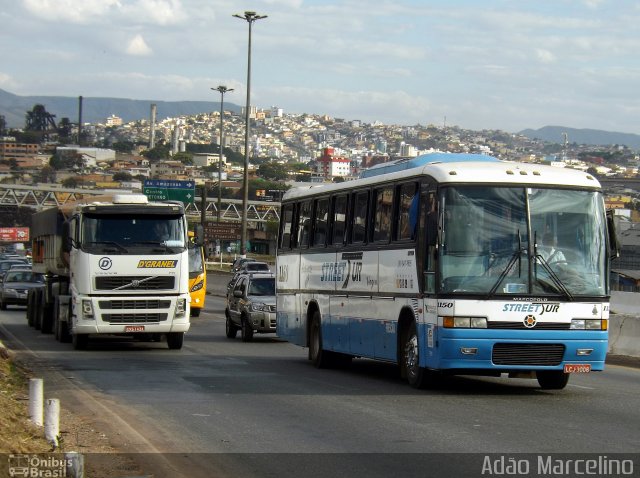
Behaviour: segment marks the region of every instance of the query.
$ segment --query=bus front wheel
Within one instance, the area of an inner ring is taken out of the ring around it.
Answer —
[[[425,388],[428,385],[430,372],[424,368],[419,366],[419,344],[416,323],[412,322],[405,336],[403,347],[403,354],[402,358],[403,376],[406,376],[408,383],[413,387],[419,389]]]
[[[545,390],[560,390],[565,388],[569,380],[569,374],[562,371],[536,371],[536,377],[538,382],[541,388]]]
[[[322,347],[322,341],[321,320],[319,311],[315,311],[311,321],[309,335],[309,358],[316,368],[325,368],[329,367],[329,361],[328,356],[330,353],[323,350]]]

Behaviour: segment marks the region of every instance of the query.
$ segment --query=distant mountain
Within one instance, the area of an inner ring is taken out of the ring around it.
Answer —
[[[109,116],[114,115],[122,118],[124,122],[134,121],[142,119],[150,119],[150,112],[151,104],[157,104],[157,121],[165,118],[219,111],[220,107],[220,102],[192,101],[181,101],[171,102],[155,100],[139,100],[111,98],[83,97],[82,106],[82,123],[104,123]],[[19,96],[0,89],[0,115],[4,115],[6,121],[9,128],[23,128],[25,124],[25,117],[27,112],[32,110],[34,105],[43,104],[47,112],[55,116],[56,123],[66,117],[73,123],[77,123],[79,111],[79,97],[43,96]],[[235,104],[224,102],[225,110],[239,113],[241,108]]]
[[[536,130],[532,129],[526,129],[518,133],[533,139],[537,139],[560,144],[564,142],[563,133],[567,133],[569,143],[573,143],[589,145],[624,145],[632,149],[640,148],[640,135],[627,133],[610,132],[601,130],[589,129],[577,129],[559,126],[546,126]]]

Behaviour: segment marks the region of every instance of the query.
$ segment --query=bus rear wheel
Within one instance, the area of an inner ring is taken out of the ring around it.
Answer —
[[[541,388],[545,390],[560,390],[565,388],[568,383],[569,379],[569,374],[562,371],[536,371],[536,377],[538,382]]]

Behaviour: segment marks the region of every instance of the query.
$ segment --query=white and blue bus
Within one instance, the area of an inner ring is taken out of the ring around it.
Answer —
[[[309,350],[309,358],[318,368],[349,363],[354,356],[396,363],[403,378],[416,388],[427,386],[442,374],[466,374],[536,378],[543,389],[563,389],[571,374],[604,370],[607,347],[609,306],[609,259],[615,253],[613,225],[607,218],[598,180],[586,172],[547,166],[503,161],[484,155],[433,153],[368,169],[359,180],[293,189],[283,196],[277,258],[277,335]]]

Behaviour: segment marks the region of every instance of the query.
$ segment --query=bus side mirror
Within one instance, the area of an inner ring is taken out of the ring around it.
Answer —
[[[204,243],[204,230],[202,225],[200,224],[196,224],[194,228],[194,243],[198,246],[202,246]]]
[[[610,255],[612,258],[616,258],[620,256],[620,245],[617,237],[614,216],[614,211],[610,209],[606,211],[607,225],[607,230],[608,234]]]

